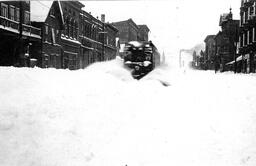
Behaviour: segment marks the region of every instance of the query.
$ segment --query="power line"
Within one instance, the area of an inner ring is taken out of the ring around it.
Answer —
[[[39,1],[35,1],[33,2],[37,2],[49,9],[51,8],[47,6],[46,5]]]

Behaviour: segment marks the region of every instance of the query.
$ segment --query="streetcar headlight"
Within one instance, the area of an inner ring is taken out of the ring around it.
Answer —
[[[131,64],[131,61],[126,61],[125,64],[127,65]]]
[[[144,67],[146,67],[150,65],[152,63],[149,61],[144,61],[143,64]]]

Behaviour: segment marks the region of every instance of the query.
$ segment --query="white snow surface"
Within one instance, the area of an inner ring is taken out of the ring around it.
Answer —
[[[28,68],[0,67],[0,166],[7,166],[137,166],[249,166],[256,166],[256,75],[248,75],[228,73],[221,74],[210,71],[177,70],[170,65],[166,65],[158,68],[144,78],[139,81],[132,79],[128,70],[124,69],[120,58],[109,62],[96,63],[83,70],[74,71],[50,69]],[[163,82],[170,86],[162,86]]]

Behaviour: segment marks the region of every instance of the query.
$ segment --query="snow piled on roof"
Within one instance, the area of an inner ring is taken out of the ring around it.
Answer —
[[[49,13],[51,7],[54,1],[39,1],[35,0],[30,2],[31,6],[31,21],[40,22],[45,22],[46,19]]]
[[[0,67],[0,160],[1,166],[12,166],[16,165],[23,166],[97,166],[101,165],[114,166],[227,166],[256,166],[256,161],[256,93],[256,75],[245,75],[239,74],[235,75],[230,73],[216,74],[212,71],[192,71],[180,72],[168,66],[161,66],[140,81],[133,80],[128,71],[123,68],[121,59],[117,59],[112,61],[93,64],[84,70],[73,71],[52,69],[28,68]],[[162,85],[159,80],[166,80],[170,83],[168,87]]]

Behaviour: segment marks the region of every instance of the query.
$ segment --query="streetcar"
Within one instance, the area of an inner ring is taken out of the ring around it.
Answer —
[[[123,55],[124,65],[130,69],[132,74],[133,78],[138,79],[142,78],[150,72],[156,67],[160,65],[160,54],[157,49],[155,45],[150,41],[145,42],[144,40],[143,42],[137,41],[131,41],[127,43],[126,43],[124,47],[124,51]]]

